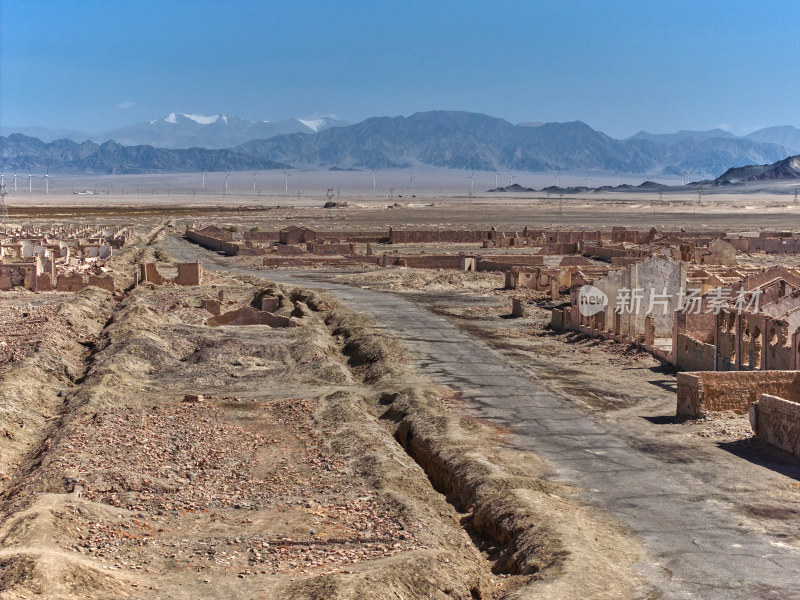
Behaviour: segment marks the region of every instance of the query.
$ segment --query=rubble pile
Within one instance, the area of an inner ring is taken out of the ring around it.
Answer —
[[[43,344],[54,344],[54,339],[58,334],[85,343],[93,341],[75,329],[69,319],[63,319],[58,316],[59,302],[33,304],[25,302],[16,304],[6,303],[0,305],[0,373],[9,369],[13,363],[23,359],[40,349]]]
[[[204,568],[238,568],[240,576],[334,568],[389,556],[420,546],[409,523],[405,522],[393,502],[366,488],[352,485],[347,465],[325,445],[325,433],[309,424],[316,407],[310,399],[282,398],[248,406],[239,398],[204,396],[196,401],[157,405],[141,409],[121,408],[94,414],[91,428],[83,428],[53,446],[53,459],[42,465],[41,477],[47,478],[71,472],[83,498],[131,511],[135,514],[114,519],[88,519],[76,514],[67,527],[73,534],[63,549],[117,562],[117,567],[148,571],[147,562],[141,559],[141,553]],[[288,534],[254,532],[237,537],[177,541],[161,534],[175,530],[178,521],[192,517],[239,524],[248,531],[264,510],[279,514],[281,519],[293,525]],[[258,413],[258,433],[234,423],[231,405],[240,404]],[[283,457],[263,463],[257,454]]]
[[[132,410],[125,408],[96,414],[92,428],[78,430],[68,439],[50,467],[61,470],[73,469],[80,473],[79,480],[85,485],[84,498],[135,511],[148,510],[189,510],[230,507],[239,500],[254,496],[264,484],[247,475],[247,457],[267,441],[261,436],[231,425],[222,420],[223,409],[209,405],[189,406],[183,404],[155,406],[151,409]]]

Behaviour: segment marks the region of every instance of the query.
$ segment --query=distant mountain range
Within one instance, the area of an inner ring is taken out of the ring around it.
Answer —
[[[787,181],[800,181],[800,156],[792,156],[772,164],[764,165],[754,165],[732,168],[716,179],[693,182],[679,187],[666,185],[651,181],[646,181],[636,186],[628,184],[613,186],[604,186],[590,189],[584,186],[570,187],[549,186],[538,190],[534,188],[528,188],[515,184],[488,190],[489,193],[506,192],[544,192],[550,194],[573,194],[591,191],[598,192],[658,191],[659,192],[672,190],[701,189],[739,185],[749,183]]]
[[[13,134],[7,137],[0,137],[0,160],[6,173],[12,170],[22,173],[36,171],[96,173],[101,174],[125,174],[218,171],[259,170],[290,168],[289,165],[224,149],[204,149],[200,148],[178,149],[156,148],[144,145],[126,146],[110,141],[100,144],[88,141],[80,143],[65,139],[47,143],[35,138],[19,134]]]
[[[332,128],[313,135],[295,134],[248,142],[237,147],[237,151],[308,168],[394,168],[418,164],[474,170],[563,171],[589,171],[593,170],[651,175],[679,175],[692,172],[695,178],[714,177],[731,167],[774,162],[793,153],[790,149],[778,144],[736,137],[720,130],[708,132],[684,132],[663,136],[641,133],[626,140],[616,140],[580,122],[514,125],[504,120],[480,114],[448,111],[432,111],[404,117],[373,117],[353,126]]]
[[[614,139],[579,121],[567,123],[513,123],[482,114],[450,111],[430,111],[403,117],[375,117],[353,125],[332,119],[253,122],[226,115],[205,116],[180,113],[106,133],[116,141],[110,144],[80,143],[63,140],[47,143],[25,136],[13,135],[0,139],[0,155],[4,169],[49,168],[54,171],[93,172],[157,172],[192,170],[221,170],[277,168],[259,165],[290,165],[297,168],[360,169],[403,168],[418,165],[489,171],[504,170],[543,172],[573,171],[606,171],[655,177],[661,175],[690,176],[694,180],[716,177],[730,168],[777,162],[800,151],[800,129],[790,126],[770,127],[740,138],[720,129],[659,134],[641,132],[624,140]],[[180,151],[179,146],[193,146]]]
[[[299,133],[314,133],[333,127],[351,124],[347,122],[327,117],[312,119],[295,118],[281,121],[252,121],[223,114],[209,116],[183,113],[171,113],[164,117],[109,131],[96,133],[62,130],[51,130],[39,127],[22,128],[4,127],[0,129],[1,134],[21,133],[48,142],[65,138],[76,142],[91,141],[100,143],[111,140],[123,145],[146,145],[171,149],[179,149],[196,147],[211,149],[228,148],[255,139],[262,139],[284,134]]]

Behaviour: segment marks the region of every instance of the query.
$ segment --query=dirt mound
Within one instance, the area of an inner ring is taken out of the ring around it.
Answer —
[[[24,593],[40,595],[45,591],[42,584],[43,575],[37,571],[37,566],[35,556],[28,554],[19,554],[0,558],[0,592],[14,592],[20,595]]]
[[[408,374],[408,355],[398,343],[373,326],[371,322],[363,316],[339,308],[331,312],[326,321],[334,336],[339,337],[342,342],[342,352],[348,359],[348,366],[367,383],[373,384],[390,382]]]
[[[73,600],[99,600],[109,598],[133,598],[131,584],[96,567],[88,565],[81,561],[71,559],[63,554],[39,551],[28,553],[13,554],[0,558],[0,598],[26,598],[30,595]]]
[[[50,313],[34,335],[31,346],[22,359],[10,362],[7,369],[0,376],[0,487],[18,465],[23,456],[33,451],[47,436],[53,421],[61,412],[66,392],[84,372],[84,361],[110,313],[111,299],[109,294],[95,288],[88,288],[66,300],[60,296],[46,298],[59,304],[51,306]]]

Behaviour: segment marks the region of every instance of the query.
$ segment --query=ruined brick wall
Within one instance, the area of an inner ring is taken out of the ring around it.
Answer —
[[[279,232],[279,240],[281,244],[289,245],[293,245],[317,241],[316,240],[316,233],[312,230],[304,228],[288,228]]]
[[[253,246],[251,241],[244,244],[232,242],[227,242],[222,244],[222,250],[225,254],[233,256],[261,256],[267,254],[267,249],[257,246]]]
[[[760,231],[758,238],[790,238],[794,237],[791,231],[786,231],[769,230],[765,231]]]
[[[800,383],[800,372],[792,371],[712,372],[704,371],[692,373],[679,373],[677,379],[677,416],[698,417],[710,411],[725,411],[729,410],[742,414],[748,413],[749,405],[757,400],[762,392],[784,397],[794,397]]]
[[[539,255],[520,255],[518,256],[511,255],[507,256],[492,256],[485,258],[477,257],[477,271],[492,271],[507,272],[516,266],[543,266],[543,256]]]
[[[507,272],[506,279],[506,289],[529,289],[538,290],[543,289],[541,283],[544,279],[549,289],[549,284],[550,278],[544,268],[531,267],[529,268],[514,266]]]
[[[749,242],[750,252],[764,251],[766,253],[800,253],[800,239],[796,238],[766,238],[759,237],[755,238],[749,238]]]
[[[337,243],[377,243],[389,241],[389,235],[388,231],[315,231],[316,236],[314,241],[318,242],[325,241]],[[280,231],[257,231],[255,232],[243,232],[243,240],[250,241],[267,243],[280,241]]]
[[[635,257],[625,256],[623,257],[613,257],[610,262],[613,268],[620,268],[635,264],[645,259],[642,257]]]
[[[86,285],[83,280],[83,276],[79,274],[69,275],[64,275],[58,276],[56,287],[56,291],[75,292],[82,290]]]
[[[733,238],[726,240],[732,244],[737,251],[744,253],[750,253],[750,242],[749,238]]]
[[[677,334],[675,363],[677,368],[682,371],[712,371],[714,368],[714,348],[713,344],[704,343],[684,334]]]
[[[305,254],[306,251],[301,247],[297,246],[278,245],[273,247],[273,251],[277,254],[283,256],[297,256]]]
[[[786,335],[786,343],[781,343],[781,338],[780,334],[776,335],[774,340],[768,333],[769,344],[762,350],[764,353],[764,361],[767,368],[773,370],[792,370],[797,368],[796,359],[796,355],[792,341],[792,336]]]
[[[800,402],[765,393],[760,395],[758,402],[754,404],[751,410],[751,423],[758,439],[763,442],[767,443],[800,457]]]
[[[157,285],[163,285],[165,281],[158,271],[156,263],[144,263],[139,265],[139,281],[142,283],[148,282]]]
[[[320,255],[352,255],[356,253],[356,243],[327,243],[323,244],[319,243],[309,243],[307,246],[307,250],[313,254]]]
[[[591,266],[592,264],[586,256],[576,255],[574,256],[564,256],[559,263],[559,266],[562,267],[579,266],[577,267]]]
[[[275,242],[279,241],[280,237],[279,232],[275,231],[258,231],[254,232],[243,232],[243,239],[246,241],[267,242]]]
[[[37,277],[36,284],[36,292],[42,292],[53,291],[54,288],[53,283],[54,278],[48,273],[43,273]],[[0,285],[0,289],[2,289],[2,285]]]
[[[115,290],[113,277],[109,275],[102,276],[98,275],[89,275],[88,280],[88,285],[100,288],[110,292],[113,294]]]
[[[343,243],[380,243],[389,241],[389,231],[337,231],[321,232],[317,231],[317,242],[322,240]]]
[[[190,263],[177,263],[178,275],[172,279],[167,279],[160,274],[155,263],[144,263],[138,265],[138,283],[149,283],[160,286],[169,283],[177,285],[186,286],[202,285],[203,273],[202,263],[198,261]]]
[[[679,332],[685,334],[690,337],[705,343],[713,343],[714,337],[714,329],[716,325],[716,314],[705,312],[706,309],[704,305],[700,312],[693,311],[674,313],[679,316],[679,324],[684,325],[679,328]]]
[[[752,274],[747,276],[743,283],[744,289],[751,290],[777,279],[783,279],[791,285],[795,287],[800,287],[800,275],[781,266],[773,266],[762,272]]]
[[[193,229],[187,228],[185,235],[185,237],[191,241],[211,250],[222,251],[224,240],[207,235]]]
[[[640,244],[652,241],[657,232],[654,228],[646,232],[632,230],[628,230],[624,227],[617,226],[612,229],[611,238],[612,242],[617,243],[622,243],[624,242]]]
[[[706,264],[732,266],[737,266],[737,258],[736,260],[737,251],[736,247],[727,241],[721,239],[717,239],[710,242],[708,246],[708,250],[701,253],[701,263]]]
[[[258,248],[248,248],[245,244],[241,244],[224,239],[215,237],[187,227],[185,234],[185,238],[208,249],[224,253],[228,255],[235,256],[244,253],[249,255],[258,254],[262,254],[265,252]]]
[[[523,318],[527,316],[526,311],[526,300],[519,298],[512,298],[512,303],[511,316],[515,318]]]
[[[574,254],[578,252],[578,243],[546,243],[541,247],[540,254],[543,255],[555,255]]]
[[[177,265],[178,275],[173,281],[176,285],[187,286],[195,286],[202,285],[203,273],[203,269],[202,264],[199,262],[187,263],[180,263]]]
[[[390,229],[389,234],[389,241],[394,244],[399,243],[480,243],[489,239],[493,235],[500,238],[500,232],[478,231],[419,231],[415,230],[409,231],[402,231]],[[511,232],[512,237],[515,234]]]
[[[226,325],[235,326],[258,325],[267,325],[270,327],[297,327],[299,324],[295,318],[276,315],[268,312],[264,312],[252,307],[243,307],[211,318],[207,320],[207,325],[216,327]]]
[[[507,264],[517,266],[541,266],[544,264],[544,260],[543,256],[536,254],[511,254],[509,255],[488,255],[484,257],[480,257],[478,261],[486,261]]]
[[[460,269],[462,265],[462,257],[458,255],[441,255],[437,256],[429,255],[420,255],[394,256],[388,255],[386,265],[405,266],[411,268],[434,269]]]

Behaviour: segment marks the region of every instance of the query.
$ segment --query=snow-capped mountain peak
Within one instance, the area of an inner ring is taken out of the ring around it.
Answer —
[[[315,132],[318,132],[320,128],[327,121],[324,118],[318,119],[305,120],[305,119],[296,118],[296,120]]]
[[[317,118],[299,119],[291,118],[279,121],[260,120],[254,121],[222,113],[211,115],[192,113],[172,112],[155,120],[137,123],[130,126],[94,135],[100,141],[111,139],[125,145],[137,145],[144,144],[166,148],[226,148],[257,139],[268,139],[276,136],[297,133],[312,134],[333,127],[350,124],[329,116]]]
[[[221,119],[227,124],[227,116],[223,114],[208,116],[196,114],[178,113],[173,112],[163,119],[166,123],[177,124],[178,122],[178,117],[189,119],[201,125],[206,125],[214,123]]]

